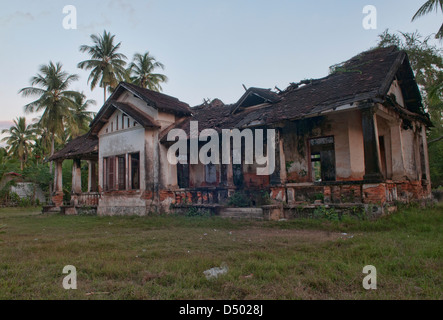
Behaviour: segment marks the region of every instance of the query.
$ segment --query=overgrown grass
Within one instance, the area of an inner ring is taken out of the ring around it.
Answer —
[[[443,211],[441,206],[427,209],[408,208],[376,221],[362,221],[351,219],[340,222],[308,219],[275,222],[245,221],[203,217],[152,216],[148,217],[109,217],[42,215],[31,209],[0,209],[0,277],[0,299],[443,299]],[[62,270],[65,265],[74,265],[77,269],[78,290],[65,290],[62,286],[63,277]],[[361,271],[365,265],[374,265],[377,269],[377,290],[366,291],[362,286],[364,275]],[[225,263],[230,267],[228,273],[214,280],[207,280],[202,272]]]

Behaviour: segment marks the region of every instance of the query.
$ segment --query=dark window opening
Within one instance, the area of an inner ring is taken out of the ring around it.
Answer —
[[[241,188],[239,187],[243,187],[244,183],[243,166],[242,164],[241,164],[234,164],[232,165],[233,171],[233,181],[235,186]]]
[[[211,184],[213,184],[217,182],[216,166],[212,163],[208,163],[210,164],[205,165],[205,179],[206,183]]]
[[[130,154],[131,168],[131,189],[136,190],[140,189],[140,154],[138,153],[132,153],[134,154]]]
[[[322,138],[309,139],[311,162],[311,173],[312,181],[316,182],[325,181],[336,181],[335,155],[334,142],[334,137],[322,137]]]
[[[190,165],[186,164],[177,163],[177,181],[179,188],[189,188],[189,166]]]
[[[125,156],[119,156],[118,159],[118,190],[125,190],[126,188],[126,173]]]
[[[111,157],[107,158],[104,158],[104,169],[105,189],[106,191],[110,191],[115,189],[115,157]]]
[[[385,179],[387,178],[387,163],[386,154],[385,141],[383,136],[379,136],[379,145],[380,155],[381,167],[381,171]]]

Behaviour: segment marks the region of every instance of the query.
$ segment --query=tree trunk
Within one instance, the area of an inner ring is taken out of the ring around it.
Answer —
[[[54,153],[55,143],[55,138],[54,134],[52,134],[51,141],[51,157]],[[53,187],[53,183],[51,179],[50,181],[49,190],[50,198],[49,202],[52,203],[51,196],[52,198]],[[54,177],[53,172],[53,162],[51,159],[50,164],[50,173],[51,177]]]

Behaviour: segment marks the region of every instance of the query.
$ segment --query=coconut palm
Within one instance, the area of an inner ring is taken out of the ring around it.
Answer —
[[[131,82],[141,87],[150,89],[156,91],[162,91],[161,82],[167,82],[168,79],[164,74],[154,73],[155,69],[159,68],[163,70],[165,66],[160,62],[156,61],[156,59],[147,52],[144,54],[136,53],[133,58],[133,61],[128,68],[128,72],[130,75]]]
[[[1,130],[3,135],[5,133],[9,135],[2,139],[2,141],[6,142],[8,146],[8,154],[20,160],[20,167],[23,172],[25,162],[27,161],[30,152],[31,146],[35,133],[31,125],[27,125],[25,117],[19,117],[12,122],[15,124],[8,129]]]
[[[413,21],[420,17],[428,14],[434,10],[437,12],[439,8],[443,13],[443,0],[428,0],[420,7],[413,17],[412,20]],[[443,39],[443,23],[442,25],[437,33],[435,37],[441,39]]]
[[[75,91],[68,90],[73,81],[78,80],[78,76],[74,74],[70,74],[62,70],[62,63],[53,64],[51,61],[48,65],[42,65],[38,74],[31,78],[31,87],[24,88],[19,91],[23,97],[38,97],[38,99],[24,106],[26,113],[37,112],[43,112],[37,124],[49,133],[51,144],[51,157],[54,152],[55,140],[57,136],[63,134],[66,121],[71,117],[71,112],[75,107],[75,99],[81,94]]]
[[[87,100],[85,95],[82,93],[74,100],[75,104],[70,116],[69,123],[67,127],[68,136],[71,138],[74,138],[86,133],[89,129],[89,125],[96,113],[87,110],[90,105],[95,105],[96,101],[91,99]]]
[[[104,89],[104,101],[106,101],[106,91],[110,88],[115,88],[121,80],[126,79],[127,75],[125,67],[127,58],[125,55],[118,52],[122,43],[114,44],[115,35],[112,35],[105,30],[102,36],[96,35],[92,35],[90,36],[94,44],[91,46],[87,45],[83,45],[79,48],[81,52],[86,52],[90,55],[90,59],[83,61],[78,64],[78,67],[85,70],[91,70],[88,80],[88,84],[90,83],[91,91],[98,85]]]

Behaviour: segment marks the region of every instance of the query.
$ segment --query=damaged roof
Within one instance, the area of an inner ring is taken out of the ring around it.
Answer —
[[[423,110],[422,99],[406,53],[393,46],[385,48],[378,48],[364,52],[341,64],[336,65],[332,73],[325,77],[319,79],[305,80],[298,84],[292,84],[286,89],[277,93],[268,89],[250,88],[236,104],[223,106],[210,104],[205,104],[192,108],[193,116],[175,126],[189,133],[189,121],[199,121],[199,131],[210,128],[220,131],[224,128],[242,128],[250,126],[275,124],[285,120],[295,120],[320,115],[324,112],[333,111],[338,107],[352,104],[360,101],[385,102],[392,82],[397,78],[401,81],[407,112],[415,114],[425,122],[427,117]],[[250,108],[246,105],[242,105],[251,94],[257,94],[263,98],[255,106]],[[169,127],[161,133],[160,137],[165,141]]]
[[[48,160],[49,161],[60,159],[71,159],[76,158],[81,156],[82,159],[97,159],[98,155],[98,139],[92,136],[88,134],[83,135],[76,138],[67,143],[64,148],[54,153]]]

